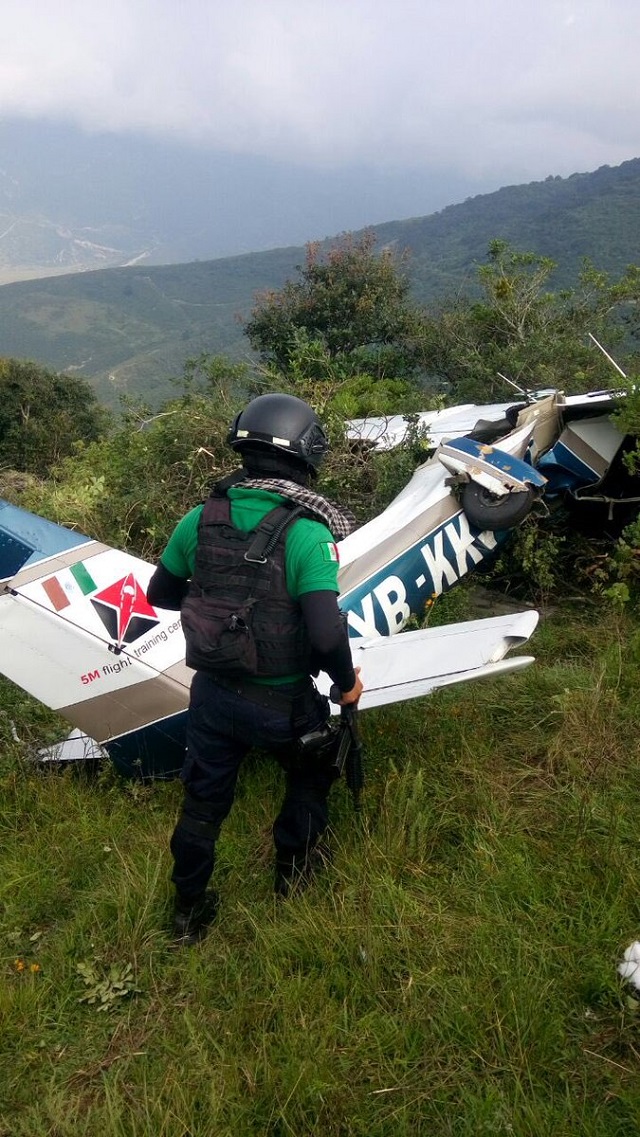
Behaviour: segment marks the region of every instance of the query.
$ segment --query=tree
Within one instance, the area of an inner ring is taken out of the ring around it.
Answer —
[[[301,342],[318,342],[333,361],[340,364],[347,374],[368,374],[377,379],[387,376],[405,378],[416,375],[421,370],[417,331],[421,321],[420,309],[409,299],[410,283],[404,274],[402,264],[390,248],[376,254],[374,236],[369,233],[358,239],[348,235],[323,254],[319,243],[307,245],[306,262],[297,281],[288,281],[280,291],[270,291],[260,296],[244,329],[253,348],[260,353],[262,363],[289,376]]]
[[[589,339],[589,331],[611,351],[618,347],[627,354],[634,347],[629,318],[634,318],[640,293],[640,268],[631,265],[617,282],[585,261],[576,287],[555,292],[547,286],[556,264],[548,258],[512,249],[506,242],[496,240],[489,245],[488,262],[477,270],[481,299],[460,298],[431,315],[425,322],[424,357],[427,369],[454,401],[486,401],[508,399],[508,388],[500,374],[527,390],[558,387],[568,392],[616,386],[615,371]]]
[[[106,426],[108,415],[98,403],[95,394],[89,384],[81,378],[60,375],[33,362],[0,357],[0,465],[46,477],[59,461],[71,453],[77,441],[89,442],[98,438]]]

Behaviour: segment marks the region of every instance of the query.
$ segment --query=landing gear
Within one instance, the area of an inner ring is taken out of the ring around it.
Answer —
[[[483,487],[474,482],[468,482],[462,487],[461,502],[464,513],[471,524],[481,530],[506,530],[518,525],[527,517],[536,499],[536,495],[533,488],[498,496],[493,494]]]

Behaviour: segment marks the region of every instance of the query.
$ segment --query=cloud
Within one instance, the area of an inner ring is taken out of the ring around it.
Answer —
[[[0,66],[0,109],[3,114],[66,118],[93,130],[139,131],[179,135],[213,148],[331,166],[363,162],[381,166],[456,170],[472,177],[526,178],[586,169],[640,155],[640,100],[635,53],[640,31],[640,5],[631,0],[411,0],[234,0],[192,0],[180,6],[172,0],[64,0],[57,6],[45,0],[4,0]]]

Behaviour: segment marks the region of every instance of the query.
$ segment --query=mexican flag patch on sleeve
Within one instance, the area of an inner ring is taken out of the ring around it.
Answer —
[[[324,560],[339,563],[340,559],[338,549],[336,544],[332,542],[324,542],[321,547]]]

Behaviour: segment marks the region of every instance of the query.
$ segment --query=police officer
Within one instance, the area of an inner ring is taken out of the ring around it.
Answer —
[[[243,468],[215,485],[209,500],[189,512],[176,526],[148,587],[148,600],[156,607],[181,608],[189,666],[195,668],[188,715],[186,756],[181,776],[184,786],[183,807],[171,840],[176,892],[173,936],[181,945],[198,942],[215,916],[218,898],[207,886],[214,867],[216,839],[232,805],[241,761],[253,746],[273,752],[285,769],[286,793],[273,827],[276,857],[275,892],[282,898],[307,881],[314,865],[313,853],[328,824],[328,794],[336,772],[324,752],[304,757],[296,753],[295,740],[327,723],[330,705],[314,686],[311,674],[323,669],[342,693],[342,704],[357,703],[363,688],[352,662],[346,626],[337,604],[337,544],[353,527],[353,517],[310,489],[329,444],[316,414],[305,402],[288,394],[266,394],[253,399],[232,423],[227,440],[242,459]]]

